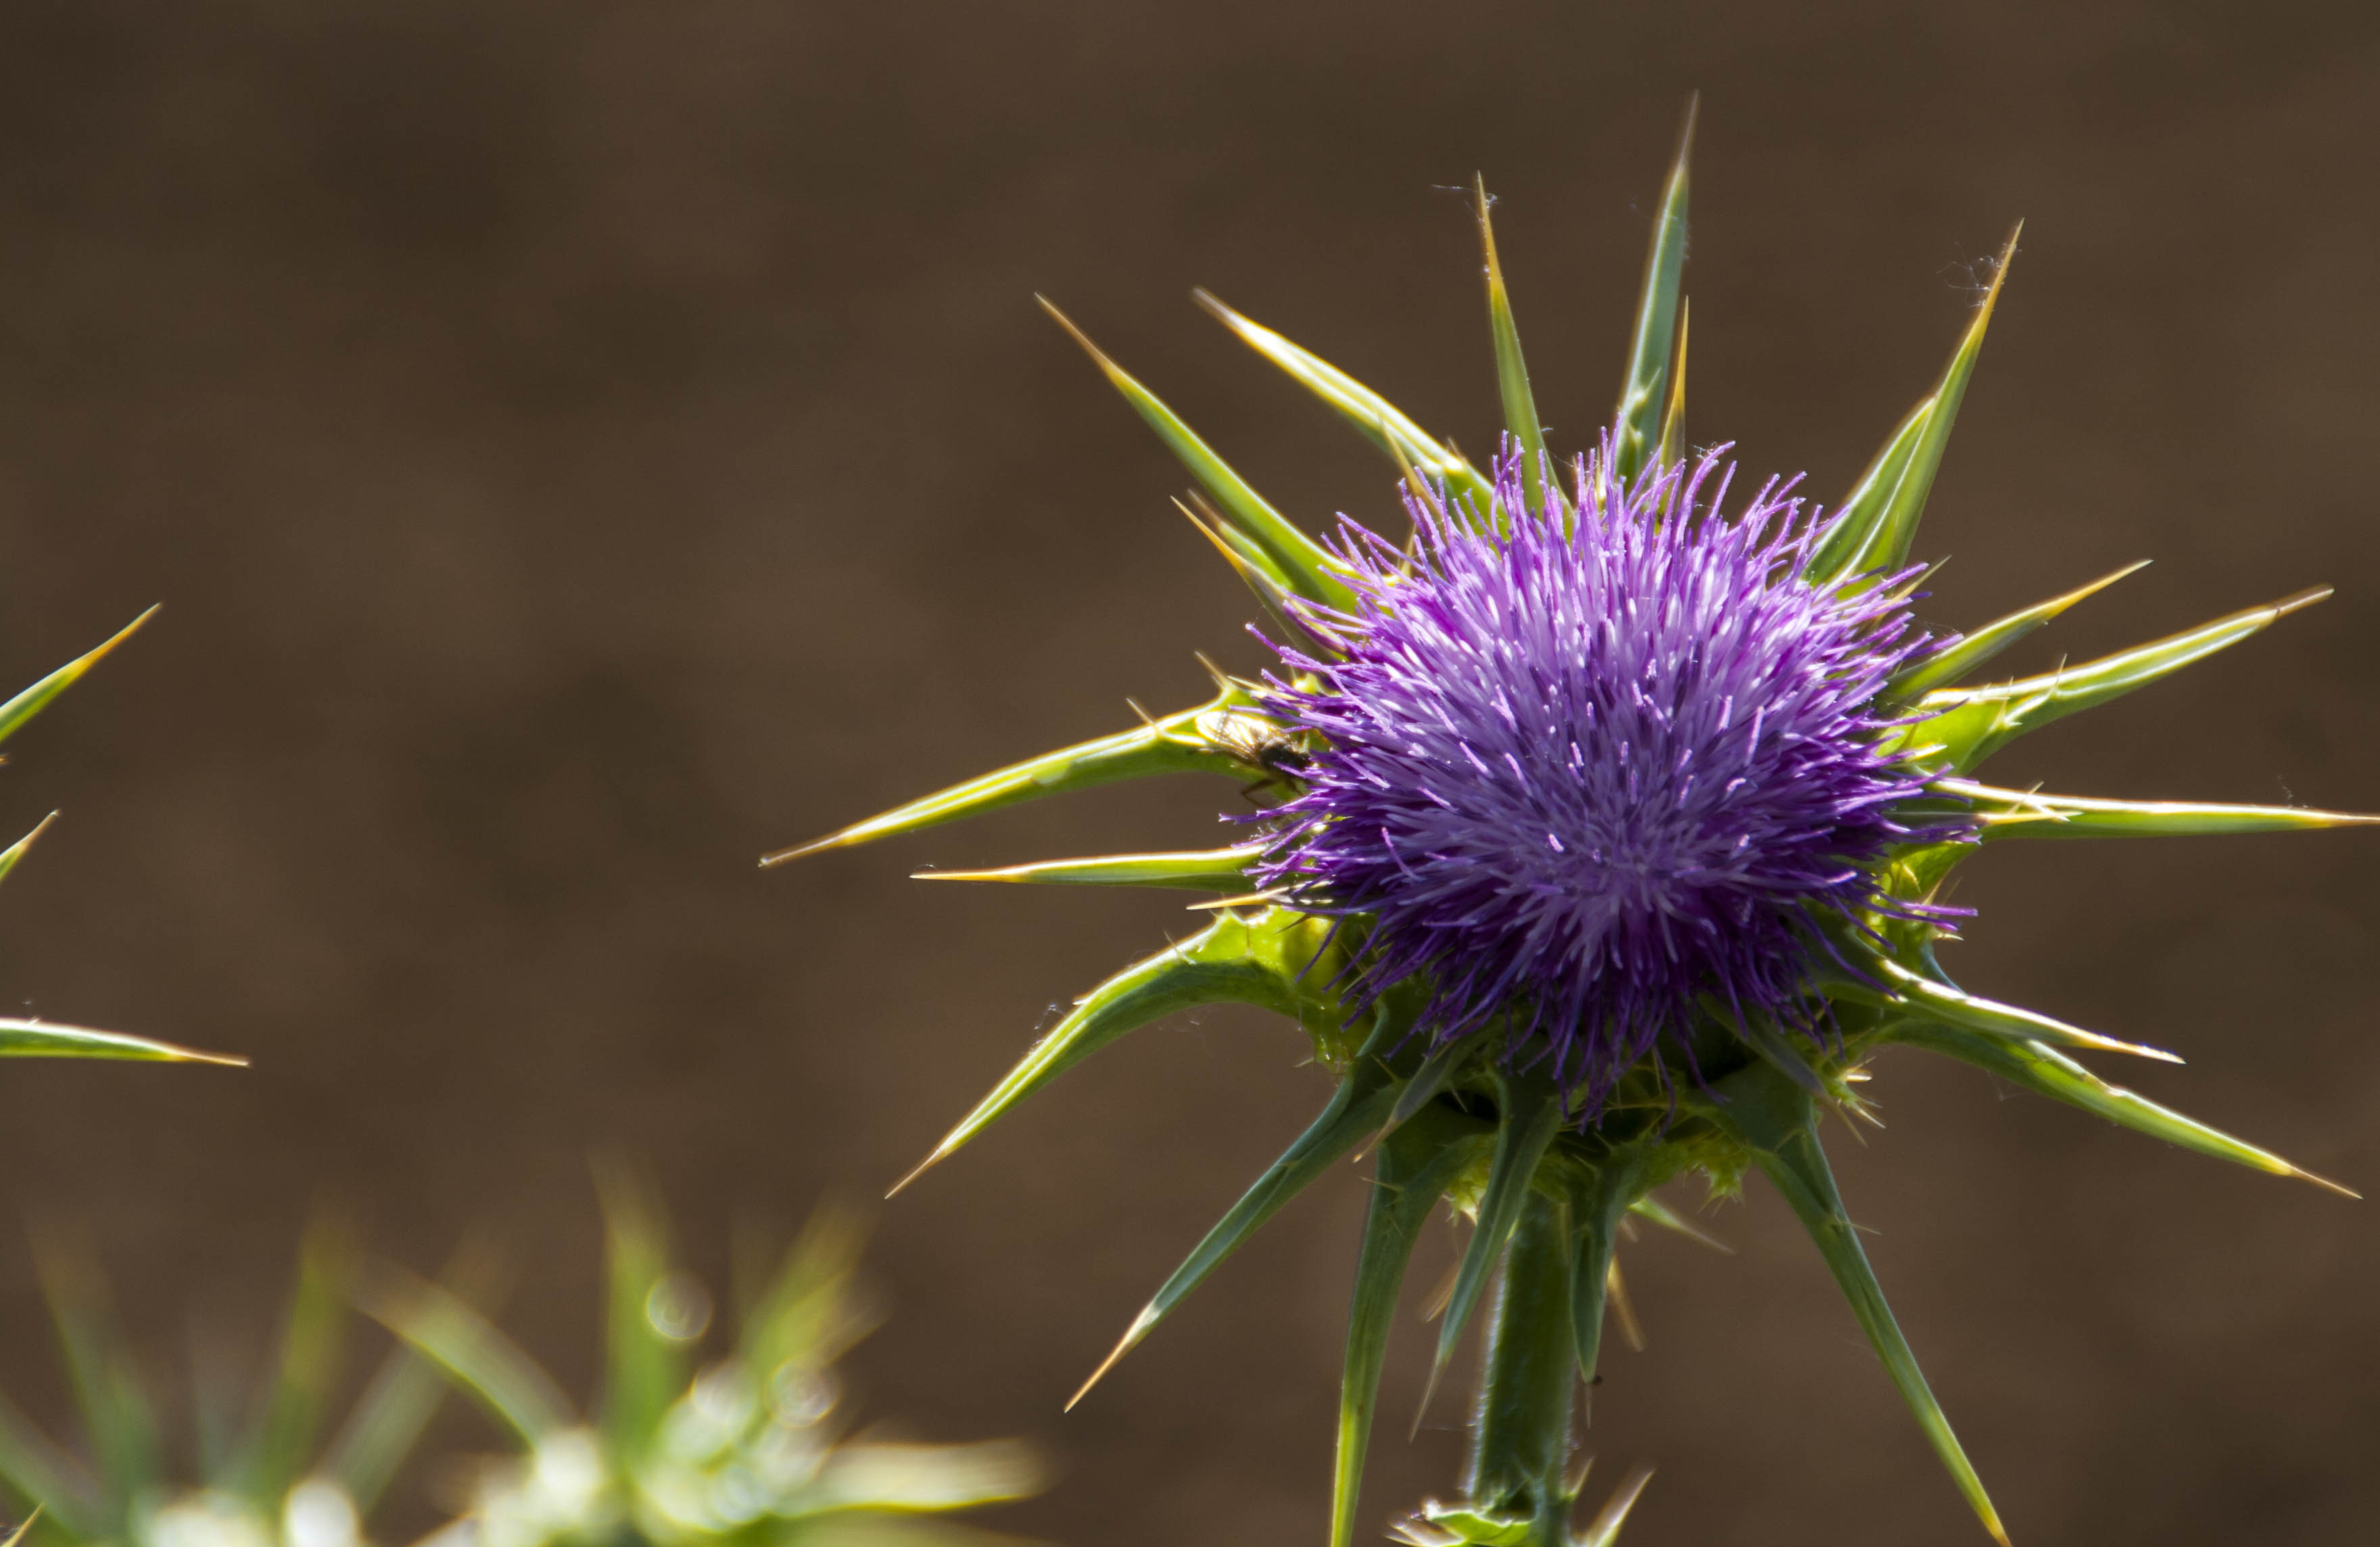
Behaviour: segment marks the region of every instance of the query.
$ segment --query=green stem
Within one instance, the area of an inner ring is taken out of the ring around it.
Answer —
[[[1494,1310],[1472,1437],[1465,1488],[1473,1505],[1501,1515],[1531,1517],[1528,1547],[1566,1547],[1568,1502],[1564,1482],[1572,1450],[1576,1356],[1572,1332],[1572,1249],[1566,1205],[1533,1189],[1514,1228]]]

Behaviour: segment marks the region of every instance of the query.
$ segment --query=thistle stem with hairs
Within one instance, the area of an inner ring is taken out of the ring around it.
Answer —
[[[1571,1460],[1576,1375],[1572,1309],[1572,1261],[1567,1207],[1541,1192],[1531,1193],[1514,1230],[1490,1323],[1488,1347],[1473,1421],[1464,1487],[1474,1506],[1502,1516],[1532,1519],[1527,1547],[1567,1547],[1570,1498],[1565,1481]]]

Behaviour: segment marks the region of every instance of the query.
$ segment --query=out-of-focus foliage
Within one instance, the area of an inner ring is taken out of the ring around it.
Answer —
[[[310,1229],[301,1249],[295,1288],[273,1367],[242,1412],[239,1395],[201,1381],[195,1391],[195,1479],[176,1475],[164,1443],[162,1419],[112,1314],[106,1285],[88,1253],[51,1240],[38,1253],[42,1278],[88,1447],[88,1462],[49,1439],[0,1395],[0,1485],[40,1514],[31,1521],[24,1547],[363,1547],[364,1524],[444,1395],[444,1384],[428,1362],[402,1345],[393,1350],[327,1449],[317,1448],[342,1369],[357,1257],[346,1231],[323,1222]]]
[[[672,1264],[662,1212],[644,1188],[617,1172],[602,1176],[608,1255],[607,1370],[600,1400],[583,1417],[528,1355],[456,1296],[431,1285],[408,1285],[372,1296],[370,1309],[441,1366],[517,1440],[519,1451],[481,1464],[464,1513],[423,1547],[928,1547],[1002,1540],[930,1517],[1028,1494],[1038,1487],[1039,1467],[1021,1442],[918,1444],[849,1431],[834,1362],[875,1325],[855,1285],[861,1234],[852,1219],[828,1209],[816,1215],[771,1278],[746,1301],[735,1346],[717,1361],[698,1367],[696,1356],[711,1320],[711,1300],[698,1280]]]

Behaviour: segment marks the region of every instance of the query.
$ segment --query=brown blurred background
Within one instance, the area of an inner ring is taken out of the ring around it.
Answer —
[[[913,887],[908,870],[1206,840],[1230,789],[1182,783],[1107,792],[763,875],[753,857],[940,784],[1201,694],[1194,648],[1252,667],[1245,598],[1165,502],[1184,479],[1030,300],[1045,290],[1301,518],[1385,514],[1390,481],[1369,450],[1185,303],[1194,282],[1299,338],[1477,451],[1498,422],[1470,225],[1450,186],[1486,171],[1542,406],[1573,446],[1609,410],[1658,176],[1688,90],[1706,92],[1694,199],[1691,431],[1834,496],[1940,365],[1985,256],[2019,215],[2027,237],[1919,546],[1950,555],[1932,613],[1971,624],[2141,556],[2158,562],[2023,652],[2037,668],[2327,580],[2339,597],[2164,687],[2022,743],[1994,773],[2072,792],[2380,807],[2380,519],[2371,473],[2380,347],[2380,58],[2368,6],[1391,6],[12,3],[0,17],[0,673],[23,684],[162,600],[154,625],[10,747],[0,829],[66,815],[0,895],[0,990],[27,1012],[248,1052],[250,1071],[17,1065],[0,1072],[6,1210],[87,1221],[169,1386],[192,1323],[260,1346],[310,1201],[346,1200],[385,1254],[426,1269],[475,1221],[500,1225],[529,1263],[507,1321],[579,1391],[593,1378],[597,1231],[585,1157],[607,1146],[649,1157],[714,1283],[736,1217],[795,1222],[820,1195],[874,1196],[1011,1061],[1049,1007],[1188,925],[1174,898]],[[2306,1188],[2226,1169],[1905,1054],[1879,1068],[1888,1130],[1839,1161],[1888,1288],[2021,1542],[2365,1543],[2380,1504],[2380,1214]],[[1222,1012],[1154,1029],[1099,1059],[882,1212],[872,1262],[894,1319],[854,1363],[866,1409],[939,1438],[1028,1432],[1064,1460],[1061,1486],[1002,1523],[1070,1543],[1318,1541],[1360,1179],[1353,1170],[1294,1208],[1069,1419],[1057,1407],[1160,1277],[1323,1097],[1284,1027]],[[2347,835],[1996,850],[1966,884],[1983,917],[1952,964],[1975,987],[2190,1056],[2124,1078],[2353,1184],[2380,1185],[2380,838]],[[1653,1346],[1615,1359],[1593,1431],[1607,1480],[1638,1459],[1661,1468],[1629,1539],[1640,1546],[1981,1541],[1783,1211],[1760,1188],[1711,1220],[1739,1256],[1654,1239],[1626,1258]],[[1366,1520],[1452,1481],[1458,1402],[1406,1443],[1424,1342],[1410,1329],[1391,1369]],[[0,1387],[55,1422],[64,1399],[20,1233],[0,1224]],[[408,1483],[390,1535],[433,1518]],[[458,1414],[435,1448],[488,1443]]]

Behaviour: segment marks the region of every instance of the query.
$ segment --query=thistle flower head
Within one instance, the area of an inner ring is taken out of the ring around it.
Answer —
[[[1526,500],[1519,456],[1498,467],[1499,526],[1408,493],[1416,541],[1410,554],[1350,520],[1341,530],[1356,600],[1351,610],[1301,607],[1300,620],[1324,649],[1280,652],[1308,686],[1275,686],[1268,707],[1308,733],[1313,751],[1257,874],[1303,910],[1370,919],[1369,950],[1358,969],[1364,997],[1420,973],[1432,983],[1420,1029],[1441,1045],[1503,1016],[1500,1055],[1512,1067],[1545,1066],[1590,1115],[1620,1074],[1706,1005],[1723,1017],[1815,1026],[1813,917],[1909,907],[1882,900],[1871,866],[1913,831],[1899,810],[1926,781],[1878,743],[1895,717],[1876,701],[1885,682],[1925,646],[1907,617],[1906,574],[1821,585],[1806,574],[1810,554],[1835,524],[1804,508],[1791,481],[1770,481],[1732,518],[1722,510],[1733,469],[1717,451],[1626,481],[1606,476],[1608,449],[1574,464],[1574,502]]]
[[[1682,294],[1693,109],[1660,200],[1611,432],[1560,488],[1498,256],[1484,182],[1475,188],[1497,390],[1512,450],[1485,472],[1347,372],[1200,291],[1203,306],[1398,463],[1414,494],[1409,548],[1344,520],[1328,545],[1276,509],[1162,401],[1050,308],[1200,486],[1184,510],[1282,628],[1281,673],[1255,683],[1219,673],[1214,700],[989,773],[763,859],[769,865],[1121,779],[1203,771],[1280,798],[1249,837],[1222,849],[1103,855],[927,876],[979,882],[1178,887],[1220,894],[1208,924],[1083,993],[900,1187],[1115,1039],[1192,1005],[1248,1002],[1293,1017],[1338,1082],[1329,1102],[1150,1297],[1091,1382],[1149,1334],[1287,1200],[1353,1151],[1371,1154],[1374,1178],[1351,1309],[1330,1541],[1350,1547],[1390,1325],[1416,1236],[1441,1200],[1475,1222],[1439,1316],[1433,1378],[1447,1368],[1474,1313],[1493,1304],[1462,1492],[1400,1528],[1420,1547],[1610,1541],[1636,1492],[1631,1483],[1582,1538],[1571,1534],[1573,1377],[1600,1381],[1606,1298],[1629,1326],[1615,1250],[1630,1215],[1698,1235],[1651,1190],[1696,1170],[1725,1192],[1756,1167],[1791,1206],[1963,1498],[2001,1547],[2009,1536],[1890,1312],[1824,1154],[1821,1113],[1868,1114],[1855,1086],[1880,1048],[1921,1049],[2177,1146],[2344,1191],[2278,1156],[2104,1081],[2070,1054],[2173,1056],[1961,989],[1935,956],[1956,911],[1936,901],[1959,861],[1988,841],[2296,831],[2380,823],[2380,817],[2313,810],[2051,795],[1977,783],[1979,766],[2015,738],[2152,684],[2328,593],[2321,587],[2046,674],[1975,681],[1994,658],[2137,565],[1938,642],[1909,618],[1910,553],[1998,298],[2016,234],[1941,372],[1828,515],[1773,480],[1730,515],[1724,450],[1682,458],[1688,323]]]

